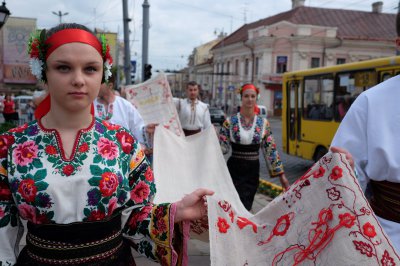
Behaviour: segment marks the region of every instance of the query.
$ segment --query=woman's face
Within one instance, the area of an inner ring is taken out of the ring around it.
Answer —
[[[48,90],[51,97],[51,104],[68,111],[73,112],[84,110],[89,107],[99,92],[103,74],[103,62],[102,58],[95,48],[87,44],[79,43],[68,43],[59,47],[51,53],[46,62],[47,66],[46,74]]]
[[[251,89],[246,89],[242,94],[242,107],[245,107],[252,108],[256,105],[257,99],[257,95],[256,91],[255,91]]]

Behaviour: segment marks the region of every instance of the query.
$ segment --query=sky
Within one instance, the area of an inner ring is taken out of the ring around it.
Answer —
[[[292,6],[292,0],[152,0],[148,0],[150,7],[149,54],[149,63],[153,65],[153,70],[177,70],[186,66],[190,55],[195,47],[215,39],[220,32],[230,34],[245,24],[249,23],[290,10]],[[57,25],[60,21],[60,16],[52,13],[69,13],[61,17],[63,22],[73,22],[83,24],[91,29],[98,28],[107,31],[120,33],[118,38],[123,42],[123,23],[122,0],[6,0],[6,5],[14,17],[37,18],[37,28],[50,28]],[[131,58],[138,61],[138,70],[141,66],[142,50],[142,5],[145,0],[127,0],[129,17],[133,20],[129,23],[130,33]],[[364,11],[371,11],[371,4],[379,0],[305,0],[305,6],[327,8],[350,9]],[[396,13],[399,4],[399,0],[383,0],[383,13]]]

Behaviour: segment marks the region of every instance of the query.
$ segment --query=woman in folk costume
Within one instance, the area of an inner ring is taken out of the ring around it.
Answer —
[[[282,163],[280,159],[268,120],[258,115],[256,102],[258,97],[259,91],[253,84],[245,84],[240,91],[242,103],[240,111],[227,119],[220,130],[219,138],[223,152],[228,153],[230,145],[232,148],[232,154],[227,163],[229,171],[236,189],[242,202],[248,211],[250,210],[259,184],[259,175],[260,171],[259,154],[260,147],[264,151],[264,155],[267,162],[270,166],[269,168],[271,177],[278,176],[282,185],[285,189],[290,185],[285,176]]]
[[[110,74],[112,60],[104,36],[100,40],[87,28],[78,24],[62,24],[46,32],[42,31],[31,38],[29,45],[32,73],[47,84],[49,95],[39,106],[35,112],[36,120],[6,133],[0,136],[0,265],[104,265],[136,265],[129,249],[133,246],[138,252],[164,265],[185,264],[185,247],[189,220],[200,218],[207,213],[203,196],[213,194],[209,190],[199,189],[175,203],[153,204],[152,199],[156,190],[152,171],[138,143],[127,129],[95,118],[92,104],[99,91],[102,82],[106,82]],[[22,230],[21,218],[28,221],[27,245],[18,255],[18,247]]]

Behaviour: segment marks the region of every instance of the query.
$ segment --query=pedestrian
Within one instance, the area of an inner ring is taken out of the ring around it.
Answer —
[[[130,102],[123,98],[115,94],[114,86],[115,80],[113,74],[108,81],[101,84],[101,85],[98,97],[94,100],[95,112],[95,116],[107,121],[111,123],[119,125],[129,130],[132,135],[136,138],[143,147],[147,147],[146,143],[149,138],[146,134],[146,128],[143,120],[140,114],[134,106]],[[154,125],[149,125],[149,130],[154,132]],[[151,155],[147,149],[145,154]]]
[[[259,91],[253,84],[245,84],[240,88],[241,102],[241,107],[239,112],[227,118],[220,129],[219,138],[223,153],[228,153],[231,146],[233,152],[227,162],[228,169],[232,178],[233,183],[245,208],[250,211],[259,183],[260,173],[259,150],[262,149],[266,161],[269,166],[270,177],[279,177],[281,183],[284,189],[289,188],[289,183],[284,173],[283,165],[277,150],[270,126],[269,121],[258,114],[256,105]]]
[[[400,251],[400,155],[398,151],[400,146],[399,130],[400,132],[400,109],[398,106],[398,99],[400,99],[400,92],[398,88],[400,85],[400,76],[395,76],[362,93],[357,97],[347,112],[336,133],[332,142],[332,146],[340,147],[345,149],[352,154],[355,162],[355,167],[360,184],[369,199],[372,208],[386,233],[391,239],[397,250]],[[396,24],[398,37],[396,41],[397,48],[400,49],[400,15],[397,14]]]
[[[19,119],[18,112],[16,111],[16,107],[15,103],[10,94],[6,94],[5,98],[3,102],[3,107],[4,105],[3,111],[3,115],[6,122],[13,123],[17,124]]]
[[[61,24],[48,31],[44,30],[32,36],[28,45],[33,74],[47,85],[49,95],[41,102],[35,113],[36,120],[8,132],[0,136],[0,265],[135,265],[130,246],[147,257],[164,265],[173,265],[185,257],[188,220],[202,218],[206,213],[205,196],[213,193],[206,189],[199,189],[176,202],[157,205],[151,203],[156,189],[152,171],[138,143],[129,131],[119,126],[94,117],[93,102],[100,89],[101,82],[108,81],[111,59],[104,36],[100,40],[85,26],[77,24]],[[18,254],[21,225],[20,219],[28,221],[27,246]]]
[[[199,100],[199,90],[198,85],[195,81],[191,81],[187,84],[186,93],[187,99],[174,99],[175,104],[178,112],[181,125],[186,136],[189,136],[198,133],[212,125],[209,110],[208,105]]]

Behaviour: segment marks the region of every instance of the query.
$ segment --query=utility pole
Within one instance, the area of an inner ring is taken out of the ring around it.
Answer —
[[[62,17],[68,15],[69,13],[67,12],[63,13],[60,11],[57,12],[53,11],[52,12],[53,14],[59,16],[59,24],[63,23],[62,22]]]
[[[142,7],[143,7],[143,20],[142,39],[142,81],[146,80],[145,79],[145,67],[148,63],[148,53],[149,25],[149,10],[150,6],[147,0],[144,0]]]
[[[124,55],[125,53],[124,62],[124,63],[125,84],[128,85],[132,84],[130,72],[131,72],[130,53],[130,44],[129,40],[130,34],[129,27],[129,23],[131,20],[128,16],[128,9],[127,0],[123,0],[123,16],[124,36]]]

